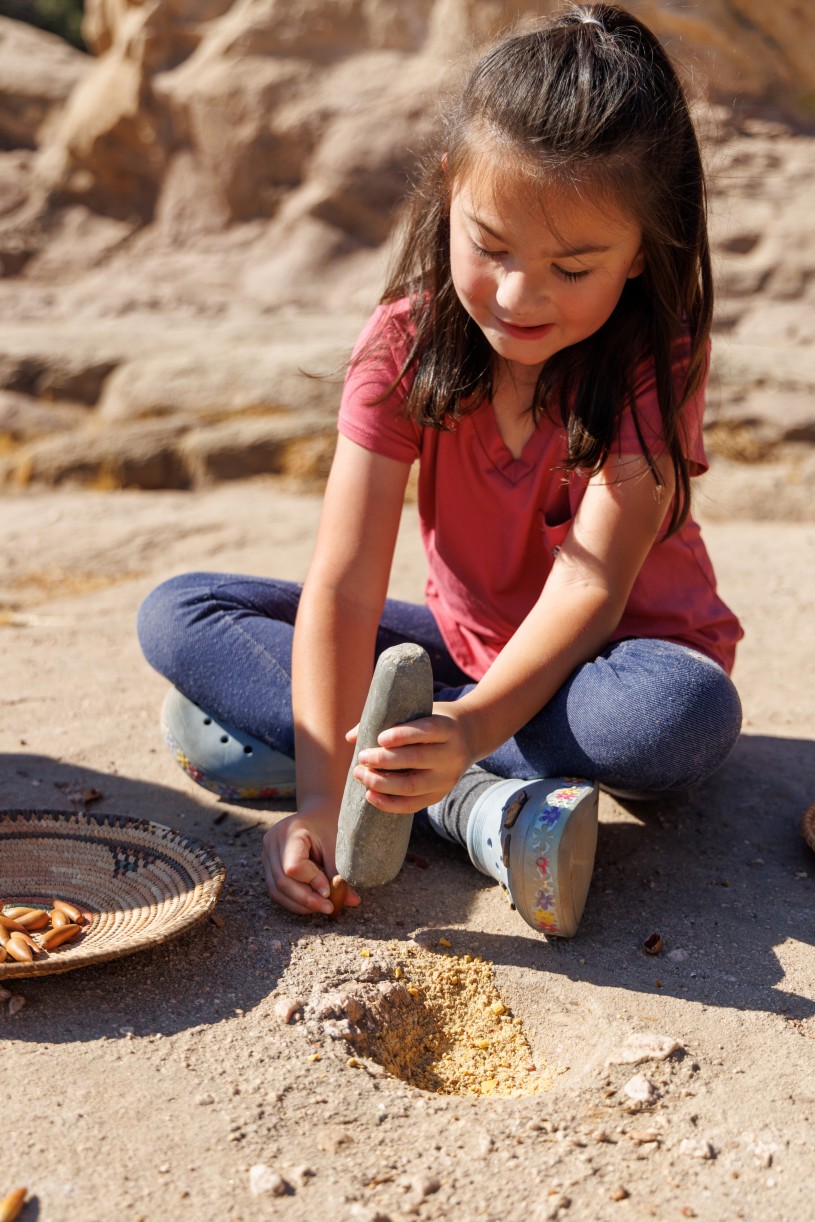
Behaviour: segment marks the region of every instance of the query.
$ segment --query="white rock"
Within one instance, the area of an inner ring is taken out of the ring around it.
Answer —
[[[249,1184],[251,1193],[255,1196],[265,1195],[282,1196],[286,1190],[286,1183],[282,1176],[263,1163],[251,1166],[249,1173]]]
[[[688,952],[680,947],[668,952],[666,957],[673,962],[683,962],[688,960],[689,956]]]
[[[708,1140],[704,1139],[695,1140],[686,1138],[681,1141],[679,1149],[679,1153],[702,1160],[713,1160],[716,1156],[716,1152],[712,1144]]]
[[[8,1003],[8,1014],[12,1017],[18,1013],[25,1006],[26,1002],[25,997],[19,994],[12,995]]]
[[[606,1065],[621,1064],[639,1064],[648,1060],[663,1060],[673,1053],[682,1049],[683,1045],[674,1038],[650,1032],[630,1034],[620,1047],[610,1054],[606,1059]]]
[[[623,1086],[623,1094],[628,1098],[636,1102],[650,1102],[657,1097],[657,1090],[653,1083],[642,1074],[636,1074]]]

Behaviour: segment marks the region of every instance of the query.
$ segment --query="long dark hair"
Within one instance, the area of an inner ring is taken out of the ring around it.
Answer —
[[[556,415],[568,431],[567,469],[596,473],[608,458],[625,406],[634,408],[633,377],[644,357],[652,362],[665,439],[677,480],[669,531],[679,528],[689,510],[690,478],[679,429],[679,409],[704,381],[712,313],[712,280],[706,218],[706,190],[700,150],[684,93],[672,64],[655,36],[629,12],[607,5],[578,5],[532,29],[503,39],[480,60],[447,120],[440,143],[427,154],[403,223],[402,235],[382,302],[409,297],[412,343],[399,377],[413,375],[404,411],[420,424],[440,428],[483,403],[492,393],[494,355],[489,343],[458,300],[451,278],[449,209],[453,186],[476,169],[486,146],[514,160],[527,186],[577,189],[612,204],[641,227],[644,271],[627,282],[614,312],[596,333],[547,359],[530,408],[536,424],[544,412]],[[690,354],[679,383],[671,366],[679,338],[689,334]],[[642,448],[658,486],[661,480],[635,414],[635,423]]]

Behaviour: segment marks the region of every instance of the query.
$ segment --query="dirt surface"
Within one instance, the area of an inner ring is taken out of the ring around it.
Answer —
[[[104,966],[18,983],[0,1007],[0,1078],[7,1120],[0,1194],[25,1183],[34,1198],[22,1216],[50,1221],[416,1218],[565,1219],[804,1219],[812,1214],[811,1133],[815,1117],[815,858],[801,839],[797,822],[815,796],[815,522],[708,521],[707,536],[725,597],[745,620],[736,676],[745,704],[744,736],[713,780],[681,801],[625,807],[604,795],[594,883],[578,937],[549,943],[524,925],[460,850],[419,836],[397,881],[366,896],[358,913],[306,921],[270,907],[258,868],[262,830],[280,816],[259,804],[237,807],[198,789],[174,766],[157,733],[164,684],[143,662],[133,632],[138,601],[163,577],[197,567],[301,577],[306,572],[320,502],[280,491],[271,483],[232,484],[194,494],[64,491],[12,495],[0,501],[0,806],[68,809],[74,790],[96,788],[104,795],[91,809],[149,818],[203,839],[221,855],[229,871],[216,914],[173,943]],[[399,597],[420,597],[423,561],[409,508],[391,585]],[[438,1040],[452,1071],[423,1079],[414,1075],[425,1044]],[[449,1093],[432,1094],[389,1072],[413,1075]],[[646,938],[660,932],[665,948],[654,958],[643,953]]]

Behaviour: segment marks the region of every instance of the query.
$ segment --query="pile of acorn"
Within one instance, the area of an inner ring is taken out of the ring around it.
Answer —
[[[10,958],[20,962],[32,962],[37,956],[48,953],[72,941],[81,931],[85,921],[79,909],[74,904],[54,898],[50,910],[42,907],[15,906],[3,907],[0,911],[0,964]],[[34,939],[33,934],[38,934],[38,940]]]

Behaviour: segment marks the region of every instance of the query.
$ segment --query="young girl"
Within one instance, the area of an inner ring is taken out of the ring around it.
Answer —
[[[433,664],[436,700],[431,717],[381,733],[378,747],[362,752],[355,773],[373,804],[390,813],[421,811],[440,834],[466,845],[473,812],[498,803],[515,818],[532,778],[578,777],[630,796],[671,795],[705,778],[726,758],[740,730],[740,702],[728,675],[742,630],[720,598],[698,527],[689,515],[690,479],[706,470],[702,425],[712,305],[704,178],[697,140],[676,73],[655,37],[629,13],[607,5],[582,5],[498,44],[477,65],[414,194],[394,272],[351,360],[339,415],[339,435],[314,556],[305,585],[228,575],[196,574],[168,581],[148,598],[140,613],[140,635],[148,660],[176,686],[164,706],[165,733],[182,766],[199,782],[230,797],[280,792],[296,780],[298,811],[265,834],[263,863],[271,898],[295,913],[329,912],[339,805],[374,660],[388,645],[409,640],[425,646]],[[583,901],[560,891],[586,891],[592,856],[579,879],[561,858],[542,893],[540,840],[517,824],[523,851],[514,855],[506,886],[531,925],[572,933]],[[419,460],[419,510],[429,569],[424,607],[385,599],[408,473]],[[571,927],[544,918],[575,903]]]

